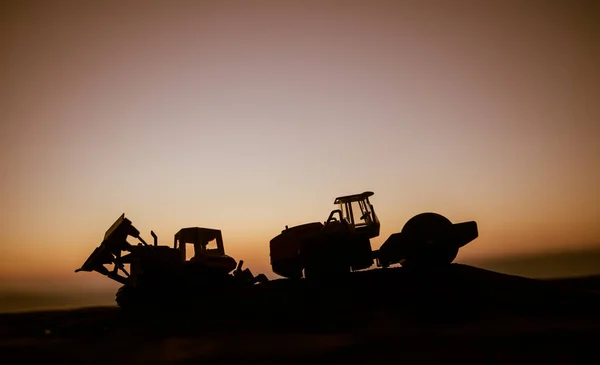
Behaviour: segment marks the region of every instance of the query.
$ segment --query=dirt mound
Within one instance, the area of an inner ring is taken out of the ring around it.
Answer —
[[[484,318],[510,316],[544,317],[576,314],[582,316],[596,315],[600,299],[598,294],[573,286],[559,285],[549,281],[543,281],[498,273],[460,264],[454,264],[443,268],[416,271],[398,268],[368,270],[319,281],[282,279],[219,294],[198,291],[174,302],[162,297],[162,302],[170,304],[158,311],[152,305],[153,300],[148,300],[142,309],[134,311],[131,315],[146,321],[148,317],[164,319],[165,323],[184,323],[179,318],[200,318],[204,327],[209,326],[210,321],[221,324],[227,322],[254,324],[283,328],[300,326],[305,328],[350,327],[370,323],[374,316],[387,321],[400,321],[419,325],[476,321]]]
[[[597,294],[560,282],[542,281],[507,275],[458,264],[434,271],[418,272],[405,270],[401,268],[358,272],[326,282],[275,280],[231,295],[228,299],[204,296],[200,302],[175,303],[172,311],[140,311],[131,316],[116,308],[104,308],[0,315],[0,363],[30,363],[95,364],[118,363],[136,364],[249,363],[339,363],[348,364],[385,363],[399,359],[422,363],[436,363],[459,358],[462,363],[527,363],[544,361],[577,363],[577,359],[596,355],[596,339],[600,334],[600,317],[595,309],[599,303]],[[198,304],[220,303],[210,308]]]

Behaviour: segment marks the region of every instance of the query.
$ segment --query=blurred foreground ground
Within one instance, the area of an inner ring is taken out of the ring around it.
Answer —
[[[284,300],[274,301],[280,295],[289,297],[302,290],[282,288],[283,282],[265,288],[271,296],[265,296],[262,309],[251,305],[249,296],[231,305],[247,308],[243,316],[217,316],[193,308],[188,312],[176,311],[159,315],[149,313],[128,317],[115,308],[99,308],[0,315],[0,363],[113,364],[280,364],[366,364],[394,362],[427,363],[451,362],[456,363],[600,363],[597,347],[600,339],[600,301],[595,291],[598,281],[593,279],[546,283],[455,265],[451,271],[426,278],[410,276],[400,271],[373,273],[382,287],[374,286],[373,277],[364,276],[364,288],[360,288],[362,277],[336,292],[337,303],[323,291],[313,307],[298,313],[306,303],[296,306]],[[362,301],[357,298],[368,290],[377,292],[389,289],[384,299],[372,295]],[[356,301],[345,295],[357,295]]]

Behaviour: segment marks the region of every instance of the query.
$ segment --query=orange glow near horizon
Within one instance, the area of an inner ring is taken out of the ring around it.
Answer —
[[[373,203],[382,223],[381,236],[372,241],[375,249],[413,215],[426,211],[439,212],[455,222],[477,220],[481,236],[461,251],[459,261],[600,246],[600,71],[600,48],[595,23],[588,10],[560,2],[471,2],[429,4],[394,2],[275,2],[245,3],[198,2],[192,5],[53,4],[49,1],[27,6],[7,6],[0,19],[2,140],[2,203],[0,241],[0,281],[10,284],[31,279],[39,284],[86,282],[72,273],[100,242],[106,229],[123,211],[148,241],[151,228],[163,244],[171,245],[174,232],[183,227],[198,226],[222,229],[227,252],[253,271],[270,273],[268,242],[287,225],[326,220],[335,196],[374,190]]]

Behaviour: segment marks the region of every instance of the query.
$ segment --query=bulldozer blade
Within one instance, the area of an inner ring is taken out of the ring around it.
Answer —
[[[86,271],[86,272],[97,271],[104,274],[102,269],[107,270],[103,265],[113,263],[115,258],[112,253],[106,250],[105,246],[98,246],[79,269],[75,270],[75,272]]]
[[[121,282],[126,279],[116,273],[117,269],[121,269],[124,271],[121,255],[123,251],[130,251],[131,246],[127,241],[127,236],[130,235],[135,237],[139,237],[139,231],[132,225],[131,221],[122,214],[111,226],[106,232],[102,243],[97,247],[94,250],[81,267],[74,272],[84,271],[89,272],[95,271],[112,279]],[[115,265],[115,270],[111,271],[103,265]]]

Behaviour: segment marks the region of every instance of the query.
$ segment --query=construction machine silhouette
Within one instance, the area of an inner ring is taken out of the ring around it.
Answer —
[[[474,240],[478,235],[477,223],[473,221],[454,224],[448,219],[440,214],[428,212],[416,215],[407,221],[401,232],[392,234],[377,251],[372,249],[370,239],[380,235],[380,222],[369,199],[375,193],[369,191],[358,194],[337,197],[333,202],[340,207],[332,211],[325,222],[312,222],[285,229],[270,241],[270,260],[273,272],[283,277],[293,279],[304,278],[329,278],[353,271],[367,269],[375,264],[383,268],[399,263],[404,267],[415,269],[438,267],[449,264],[456,258],[459,248]]]
[[[291,280],[304,277],[317,284],[320,279],[334,279],[353,271],[368,269],[375,263],[377,267],[385,268],[397,263],[408,269],[434,268],[451,264],[456,257],[459,249],[478,237],[477,223],[473,221],[454,224],[444,216],[430,212],[418,214],[408,220],[400,232],[391,234],[378,250],[372,250],[370,239],[380,235],[380,221],[369,199],[374,193],[368,191],[363,193],[338,197],[333,202],[340,207],[332,211],[325,222],[308,223],[285,229],[270,241],[270,262],[274,273]],[[243,269],[243,261],[238,261],[225,254],[221,230],[196,227],[183,228],[175,234],[173,247],[158,245],[158,237],[151,231],[154,241],[152,245],[145,242],[130,220],[123,213],[106,232],[103,240],[77,271],[95,271],[123,284],[116,294],[116,302],[122,309],[148,307],[170,307],[185,302],[219,305],[228,301],[236,302],[240,297],[266,294],[268,289],[254,290],[255,284],[270,281],[263,273],[255,277],[248,269]],[[132,245],[126,240],[131,236],[140,242]],[[193,248],[193,256],[188,248],[189,243]],[[280,287],[276,282],[267,287]]]
[[[237,261],[225,253],[221,230],[196,227],[183,228],[175,234],[173,247],[158,245],[158,239],[155,233],[151,231],[154,241],[153,245],[146,243],[130,220],[123,213],[106,232],[103,241],[92,253],[80,268],[74,271],[98,272],[124,285],[116,293],[116,302],[123,309],[138,308],[142,306],[162,306],[189,300],[196,297],[207,297],[225,291],[269,281],[263,273],[255,277],[248,269],[243,269],[243,260]],[[139,240],[138,244],[134,245],[127,242],[128,236]],[[193,244],[193,256],[187,244]]]

